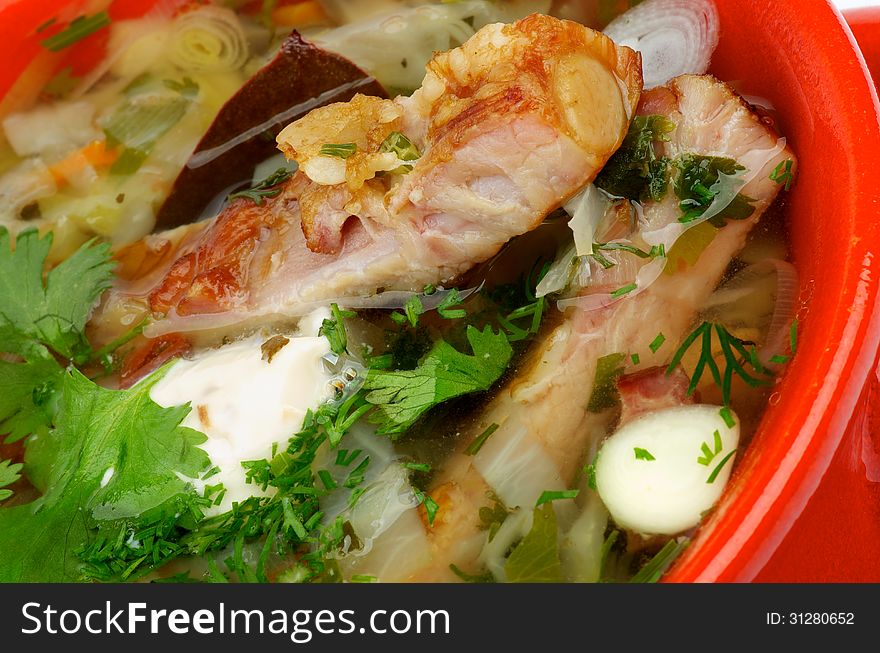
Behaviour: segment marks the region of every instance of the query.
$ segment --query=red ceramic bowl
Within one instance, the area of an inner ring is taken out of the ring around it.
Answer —
[[[789,198],[788,211],[794,258],[803,280],[799,351],[778,387],[760,429],[719,506],[666,579],[672,581],[880,581],[880,453],[880,443],[864,427],[864,411],[880,339],[878,284],[880,245],[880,187],[876,172],[880,167],[880,127],[877,116],[878,101],[852,37],[840,15],[824,0],[718,0],[723,31],[712,71],[722,79],[734,81],[745,92],[771,99],[778,111],[781,127],[800,157],[800,176]],[[48,78],[62,65],[73,65],[75,72],[89,67],[101,54],[101,42],[74,46],[61,57],[47,55],[40,47],[36,28],[55,15],[71,18],[108,4],[99,0],[0,0],[0,109],[27,101],[33,90],[15,82],[23,67],[34,64]],[[110,7],[111,17],[120,18],[146,12],[157,0],[119,0]]]

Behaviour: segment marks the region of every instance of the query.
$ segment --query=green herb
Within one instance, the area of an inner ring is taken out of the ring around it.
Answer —
[[[596,467],[599,457],[599,452],[597,452],[591,462],[584,467],[583,471],[587,477],[588,487],[595,491],[597,490]]]
[[[279,186],[289,179],[294,173],[295,169],[280,167],[267,177],[251,188],[246,190],[233,193],[228,196],[227,201],[231,202],[237,199],[248,199],[258,206],[262,206],[267,198],[273,198],[279,195],[283,189]]]
[[[416,491],[415,494],[417,501],[424,506],[427,514],[429,525],[433,526],[433,524],[440,507],[433,498],[429,495],[421,491]]]
[[[633,365],[639,365],[640,363],[640,355],[637,353],[635,353],[631,355],[631,360]]]
[[[412,327],[418,326],[419,318],[425,311],[424,307],[418,295],[413,295],[405,302],[404,309],[406,317]]]
[[[725,465],[735,454],[737,452],[734,450],[727,454],[715,468],[707,479],[706,483],[711,485],[715,481]]]
[[[797,352],[798,338],[798,332],[799,324],[796,318],[792,323],[790,330],[790,350],[793,355]]]
[[[668,181],[669,158],[658,157],[655,150],[655,143],[669,141],[669,134],[675,129],[675,125],[662,115],[635,116],[621,146],[611,158],[596,179],[595,185],[611,195],[637,201],[660,201],[667,193]]]
[[[777,165],[771,173],[769,179],[779,184],[784,184],[784,190],[789,191],[794,180],[794,176],[792,170],[793,162],[790,158]]]
[[[356,488],[362,484],[365,478],[366,472],[371,460],[370,456],[365,456],[359,464],[351,471],[343,482],[343,486],[350,489]]]
[[[589,412],[596,413],[615,407],[619,402],[616,384],[618,379],[624,372],[622,365],[627,357],[623,354],[613,353],[598,359],[592,393],[589,400],[587,408]]]
[[[780,355],[778,354],[771,357],[770,360],[771,363],[779,364],[783,364],[787,363],[790,359],[790,357],[785,355]]]
[[[390,318],[399,326],[403,326],[407,322],[407,318],[404,314],[397,311],[393,311],[390,315]]]
[[[597,248],[594,243],[594,250],[589,256],[595,260],[606,270],[615,266],[616,264],[601,254],[600,248]],[[578,259],[576,256],[571,262],[571,269],[578,265]]]
[[[468,446],[464,451],[464,455],[472,456],[476,455],[481,449],[490,436],[499,428],[499,424],[493,423],[488,427],[478,436]]]
[[[348,580],[352,583],[375,583],[379,581],[375,576],[367,575],[354,575]]]
[[[649,251],[645,251],[637,247],[624,243],[614,242],[608,243],[593,243],[594,254],[596,250],[611,251],[621,251],[629,253],[643,259],[649,259],[662,258],[666,256],[665,244],[654,245]]]
[[[144,330],[150,321],[150,317],[145,317],[137,324],[121,336],[110,342],[91,354],[89,362],[96,362],[101,364],[104,368],[106,373],[111,373],[118,368],[121,361],[117,360],[113,354],[137,337],[142,334]]]
[[[649,348],[651,352],[656,354],[657,352],[662,346],[665,343],[666,339],[665,335],[660,332],[650,344]]]
[[[343,159],[347,159],[356,153],[358,148],[356,143],[341,143],[339,144],[324,144],[320,149],[319,154],[325,156],[329,156]]]
[[[455,397],[489,389],[505,371],[512,355],[512,350],[505,333],[494,333],[488,325],[482,332],[469,325],[466,336],[473,350],[473,356],[461,353],[443,340],[436,343],[414,370],[395,371],[369,370],[365,381],[366,401],[376,406],[376,410],[368,419],[379,426],[378,434],[398,434],[403,432],[430,408]]]
[[[403,468],[418,472],[427,473],[431,471],[431,465],[422,463],[415,463],[407,462],[402,464]]]
[[[534,509],[532,527],[529,532],[512,551],[505,564],[505,574],[508,582],[515,583],[561,582],[563,579],[557,539],[558,535],[556,515],[552,503],[547,503]]]
[[[356,317],[356,313],[352,311],[342,310],[335,302],[331,306],[331,311],[332,317],[329,319],[324,319],[318,333],[326,337],[330,345],[332,351],[337,354],[344,354],[347,350],[347,336],[344,319]]]
[[[24,337],[46,346],[62,357],[77,362],[85,362],[92,353],[84,334],[85,324],[97,299],[111,285],[114,262],[110,259],[109,245],[88,242],[70,257],[50,271],[43,280],[43,266],[52,244],[52,234],[41,238],[36,230],[27,230],[18,234],[13,252],[9,234],[5,227],[0,226],[0,321]]]
[[[736,426],[736,422],[733,416],[732,412],[729,407],[725,406],[720,409],[719,413],[728,428],[732,428]]]
[[[338,466],[342,466],[346,467],[351,465],[363,452],[359,449],[350,452],[346,449],[338,449],[335,464]]]
[[[62,31],[42,41],[41,45],[51,52],[58,52],[76,43],[110,24],[111,20],[107,11],[102,11],[92,16],[80,16],[75,19]]]
[[[461,319],[467,316],[466,310],[461,309],[453,309],[454,306],[460,305],[462,301],[458,289],[451,289],[447,295],[441,300],[436,309],[439,315],[445,319]]]
[[[702,456],[697,459],[698,464],[708,467],[711,463],[723,450],[723,443],[720,433],[717,429],[714,433],[714,452],[710,447],[708,443],[704,442],[701,445]]]
[[[631,283],[612,292],[610,294],[612,298],[620,298],[625,296],[637,289],[638,285],[635,283]]]
[[[0,548],[5,552],[0,568],[0,582],[42,581],[51,582],[76,580],[85,572],[77,554],[93,562],[117,538],[129,533],[135,521],[166,522],[178,515],[201,519],[201,503],[192,486],[181,478],[196,478],[210,466],[208,456],[197,446],[207,439],[198,432],[179,426],[190,408],[161,409],[148,396],[159,375],[127,391],[112,391],[99,387],[74,370],[64,371],[61,385],[58,415],[52,432],[28,444],[28,459],[36,477],[44,480],[44,495],[30,504],[0,510]],[[124,563],[126,568],[145,555],[143,542],[132,538]]]
[[[316,473],[327,491],[334,489],[339,486],[327,470],[320,470]]]
[[[527,340],[539,331],[547,306],[547,297],[536,297],[536,289],[550,268],[550,263],[543,263],[537,262],[525,277],[522,285],[516,284],[507,284],[496,289],[489,295],[494,295],[497,304],[505,310],[516,305],[523,300],[527,303],[512,311],[505,316],[498,315],[497,320],[507,334],[510,342],[515,342]],[[529,320],[526,325],[515,323],[521,320]]]
[[[394,131],[383,142],[380,146],[379,151],[383,153],[394,153],[400,160],[407,161],[414,161],[420,158],[421,154],[416,146],[412,143],[410,139],[400,132]],[[412,165],[403,165],[392,171],[392,174],[404,174],[412,170]]]
[[[86,363],[93,355],[85,336],[85,325],[94,304],[111,283],[114,264],[110,259],[109,246],[87,243],[43,277],[43,267],[52,243],[51,233],[41,239],[36,230],[26,230],[17,235],[15,249],[11,250],[11,239],[5,227],[0,227],[0,352],[21,358],[20,363],[0,359],[0,433],[8,434],[7,441],[16,441],[32,433],[42,433],[50,426],[55,409],[64,370],[57,357],[76,363]]]
[[[732,377],[736,375],[751,387],[761,387],[769,384],[768,379],[756,375],[771,376],[772,372],[763,367],[758,359],[754,345],[747,349],[747,343],[730,334],[723,325],[703,322],[685,340],[674,356],[667,370],[667,376],[674,371],[690,348],[699,340],[700,354],[699,359],[692,375],[687,395],[692,395],[703,376],[704,371],[708,368],[716,385],[721,388],[724,406],[730,406]],[[724,360],[724,368],[721,372],[713,356],[713,333],[719,342]]]
[[[81,78],[74,76],[72,66],[66,66],[51,78],[42,89],[42,93],[57,99],[63,98],[75,89],[80,82]]]
[[[607,568],[610,554],[620,535],[620,531],[615,529],[608,534],[604,540],[601,549],[599,575],[599,581],[604,582],[608,579]]]
[[[644,565],[640,571],[634,575],[630,581],[632,583],[653,583],[657,582],[680,554],[685,549],[689,542],[687,539],[680,542],[671,539],[648,563]]]
[[[651,461],[655,461],[656,459],[648,450],[638,447],[634,447],[634,453],[636,460]]]
[[[52,17],[47,20],[38,26],[35,31],[36,33],[40,33],[44,31],[57,22],[57,17]]]
[[[488,530],[488,542],[492,542],[498,531],[511,512],[494,492],[489,491],[486,496],[493,502],[493,506],[484,506],[480,507],[478,514],[484,530]]]
[[[14,483],[20,478],[20,472],[23,466],[22,463],[13,464],[11,460],[0,461],[0,503],[13,496],[13,491],[6,488]]]
[[[691,154],[686,154],[679,157],[674,164],[680,172],[674,184],[676,194],[680,200],[680,205],[683,215],[679,218],[679,222],[688,223],[698,220],[711,206],[725,184],[730,184],[732,179],[745,168],[732,159]],[[724,227],[727,220],[742,220],[751,216],[755,210],[753,199],[738,193],[725,207],[707,221],[718,229]]]
[[[453,563],[449,565],[450,570],[464,582],[469,583],[492,583],[496,582],[494,577],[491,572],[487,571],[480,574],[469,574],[463,571]]]
[[[542,492],[535,505],[536,508],[542,506],[543,504],[559,500],[574,499],[578,496],[580,490],[574,489],[576,490],[554,491],[546,491]]]

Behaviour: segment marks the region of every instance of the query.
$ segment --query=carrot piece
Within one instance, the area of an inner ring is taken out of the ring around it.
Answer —
[[[328,17],[319,3],[315,0],[309,0],[294,4],[290,4],[279,7],[274,10],[271,15],[272,21],[277,25],[281,27],[292,28],[304,28],[321,24],[328,22]]]
[[[102,140],[96,140],[50,166],[49,169],[59,187],[65,184],[77,173],[87,166],[95,168],[106,168],[113,164],[118,156],[117,150],[106,148],[106,142]]]

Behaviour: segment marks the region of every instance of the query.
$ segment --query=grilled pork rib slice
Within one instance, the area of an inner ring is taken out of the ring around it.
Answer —
[[[450,280],[497,253],[509,239],[532,229],[597,174],[625,136],[641,92],[640,56],[582,25],[535,14],[511,25],[488,25],[459,48],[433,57],[422,87],[412,97],[392,100],[357,95],[351,102],[320,107],[278,134],[279,147],[299,164],[299,171],[257,204],[247,199],[234,200],[215,220],[172,235],[153,236],[118,255],[123,263],[162,251],[141,273],[119,282],[92,321],[99,341],[119,332],[119,321],[134,322],[132,311],[151,316],[147,337],[218,329],[225,335],[248,326],[301,315],[321,304],[374,294],[381,289],[414,291]]]

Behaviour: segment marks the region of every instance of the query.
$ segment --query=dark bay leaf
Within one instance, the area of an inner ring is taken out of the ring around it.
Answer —
[[[156,229],[166,229],[197,221],[215,198],[236,185],[249,185],[256,165],[277,153],[275,137],[282,128],[317,107],[336,102],[347,101],[357,93],[386,97],[383,87],[355,64],[336,54],[325,51],[305,41],[295,30],[284,42],[275,58],[251,78],[222,108],[176,180],[168,197],[158,212]]]

